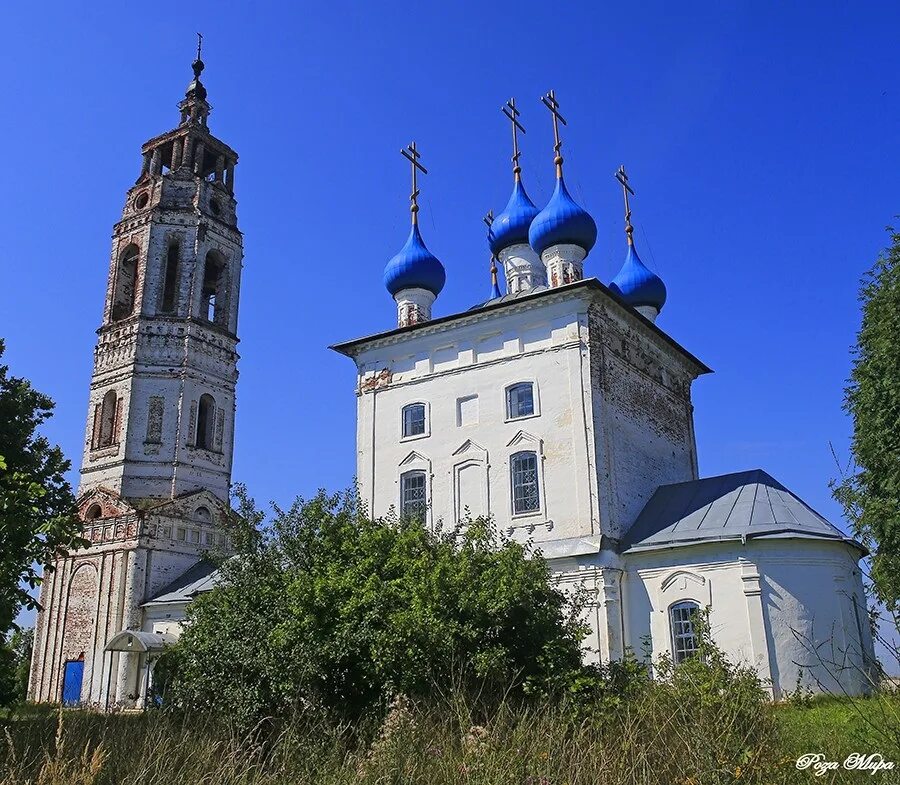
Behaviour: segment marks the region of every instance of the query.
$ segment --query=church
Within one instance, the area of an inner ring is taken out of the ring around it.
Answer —
[[[492,261],[490,298],[459,314],[432,315],[447,272],[426,246],[417,221],[420,174],[426,173],[415,142],[403,151],[412,173],[410,236],[384,269],[384,285],[397,306],[397,326],[330,347],[355,364],[357,404],[356,471],[361,497],[374,517],[403,514],[434,528],[485,514],[510,538],[534,543],[563,590],[587,589],[585,658],[608,662],[633,651],[640,657],[685,659],[697,650],[696,614],[706,608],[714,641],[733,659],[752,664],[776,699],[797,688],[865,692],[875,659],[859,562],[867,552],[762,469],[700,478],[690,390],[695,379],[712,371],[664,330],[665,283],[641,261],[632,235],[630,186],[624,167],[616,173],[624,198],[624,265],[609,283],[590,276],[590,252],[598,234],[593,218],[569,195],[563,173],[560,105],[552,91],[542,98],[553,133],[555,189],[541,210],[525,191],[518,148],[519,112],[512,100],[504,107],[513,135],[512,195],[503,211],[486,219]],[[237,152],[212,134],[199,49],[177,127],[143,144],[141,170],[115,226],[103,315],[94,356],[78,501],[88,547],[58,558],[42,585],[29,687],[30,700],[109,709],[142,707],[149,693],[154,662],[179,636],[189,603],[218,582],[210,551],[227,551],[237,369],[237,325],[243,252],[234,196]]]

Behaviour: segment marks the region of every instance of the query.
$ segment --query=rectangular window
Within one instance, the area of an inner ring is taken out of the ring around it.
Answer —
[[[522,417],[530,416],[534,414],[534,406],[533,383],[521,383],[509,387],[507,391],[507,415],[508,419],[514,419]]]
[[[402,411],[402,435],[404,438],[412,436],[421,435],[425,433],[425,405],[421,403],[406,405]]]
[[[514,514],[520,514],[539,511],[540,507],[537,455],[533,452],[521,452],[512,456],[510,461],[512,486],[513,508]]]
[[[424,471],[414,471],[401,474],[401,517],[424,521],[427,504],[426,476]]]
[[[670,619],[672,634],[674,659],[676,664],[697,654],[699,647],[695,624],[695,620],[700,607],[693,602],[682,602],[673,606],[670,610]]]

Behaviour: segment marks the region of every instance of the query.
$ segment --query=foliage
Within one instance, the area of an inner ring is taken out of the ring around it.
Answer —
[[[788,753],[795,756],[812,751],[827,751],[833,760],[842,760],[851,753],[865,751],[880,752],[900,765],[900,694],[886,692],[874,694],[866,698],[849,699],[841,697],[817,695],[799,704],[789,703],[776,707],[776,718],[781,736],[780,743]]]
[[[580,667],[581,624],[565,596],[550,584],[546,562],[523,546],[501,538],[487,521],[474,520],[461,530],[433,534],[415,521],[373,521],[363,513],[354,492],[331,496],[322,492],[308,501],[298,499],[288,510],[278,509],[264,533],[252,534],[261,517],[246,499],[242,502],[245,534],[240,553],[222,565],[223,583],[190,605],[190,621],[171,658],[173,703],[222,712],[247,724],[261,717],[281,717],[312,708],[352,720],[399,693],[418,698],[454,687],[494,703],[504,695],[536,694],[562,687]]]
[[[50,417],[54,405],[49,398],[33,389],[27,380],[9,376],[7,366],[0,364],[0,636],[10,629],[20,607],[35,608],[37,603],[28,592],[39,584],[39,565],[48,565],[58,549],[68,549],[80,544],[78,523],[74,513],[74,500],[71,489],[64,476],[70,465],[60,450],[37,432],[40,425]],[[5,344],[0,339],[0,358]]]
[[[877,596],[896,615],[900,609],[900,339],[900,234],[890,229],[892,243],[862,280],[859,298],[862,306],[862,324],[857,336],[852,373],[846,390],[845,407],[852,417],[854,428],[851,451],[857,469],[834,487],[834,495],[843,506],[857,536],[873,550],[872,575]]]
[[[890,746],[853,719],[869,712],[869,700],[822,700],[808,707],[774,706],[763,699],[743,671],[707,652],[706,658],[666,667],[667,679],[644,680],[614,712],[590,711],[576,717],[564,695],[543,696],[497,706],[487,713],[473,706],[467,694],[455,694],[416,701],[397,697],[375,732],[366,738],[313,714],[295,717],[263,742],[257,733],[237,731],[219,716],[166,713],[106,715],[75,711],[55,714],[30,707],[28,714],[7,724],[9,744],[0,744],[0,785],[49,785],[141,783],[145,785],[183,785],[214,782],[218,785],[283,785],[302,782],[318,785],[397,783],[429,785],[508,783],[515,785],[698,785],[810,783],[811,771],[797,771],[793,763],[800,754],[820,750],[841,761],[845,751],[878,750],[889,760],[900,761],[900,749]],[[873,782],[870,774],[840,771],[836,778],[822,777],[823,782]]]
[[[7,707],[22,703],[26,700],[30,662],[33,645],[33,629],[15,629],[9,641],[0,643],[0,707]]]

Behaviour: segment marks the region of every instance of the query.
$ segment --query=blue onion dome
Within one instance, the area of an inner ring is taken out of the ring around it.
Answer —
[[[531,223],[540,211],[528,197],[520,178],[516,177],[514,189],[504,210],[493,220],[488,235],[489,244],[492,253],[497,254],[502,250],[516,244],[527,244]]]
[[[633,243],[629,243],[626,258],[622,268],[610,283],[609,288],[624,299],[628,304],[634,307],[643,306],[651,306],[661,310],[666,301],[667,295],[666,288],[661,278],[646,267],[639,257]]]
[[[423,241],[417,224],[413,224],[409,237],[403,247],[386,265],[383,276],[384,285],[392,296],[404,289],[418,288],[430,290],[436,297],[444,286],[446,279],[445,269],[440,261],[428,250]]]
[[[591,216],[573,200],[567,189],[563,178],[559,174],[554,192],[545,208],[534,218],[529,230],[529,241],[534,250],[541,254],[546,249],[559,244],[572,244],[580,246],[588,253],[594,245],[597,234],[596,224]]]

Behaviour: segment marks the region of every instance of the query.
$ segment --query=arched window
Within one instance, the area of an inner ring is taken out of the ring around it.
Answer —
[[[199,398],[196,436],[195,443],[198,448],[210,450],[213,449],[214,426],[215,414],[215,400],[210,394],[204,394]]]
[[[115,444],[115,432],[118,398],[115,390],[109,390],[104,396],[95,416],[95,428],[94,447],[99,448],[107,447]]]
[[[535,413],[534,396],[534,385],[530,382],[516,383],[507,388],[506,400],[507,408],[507,419],[514,419],[531,416]]]
[[[406,472],[401,475],[400,482],[401,491],[400,508],[401,517],[424,522],[427,505],[427,483],[425,471],[416,470]]]
[[[175,312],[178,286],[178,273],[180,250],[179,245],[177,241],[173,241],[168,247],[165,266],[161,310],[164,313],[170,313]]]
[[[221,255],[215,251],[209,251],[205,257],[201,301],[201,317],[224,327],[227,326],[227,305],[225,263]]]
[[[423,435],[426,431],[426,408],[424,403],[414,403],[403,407],[402,412],[402,438],[418,435]]]
[[[510,463],[513,509],[513,514],[521,514],[539,511],[540,507],[540,499],[538,479],[538,461],[537,454],[532,451],[522,451],[511,456]]]
[[[85,514],[85,519],[89,521],[95,520],[100,518],[102,514],[102,507],[98,504],[92,504],[87,510]]]
[[[203,523],[210,523],[212,519],[211,513],[208,507],[204,506],[199,506],[194,513],[194,517],[196,521]]]
[[[688,600],[675,603],[670,607],[669,612],[672,641],[672,650],[675,663],[679,663],[690,657],[695,656],[699,650],[699,638],[696,623],[699,610],[699,604],[693,601]]]
[[[112,320],[120,320],[132,314],[135,305],[137,270],[139,251],[138,245],[130,244],[121,252],[115,274],[115,288],[111,316]]]

